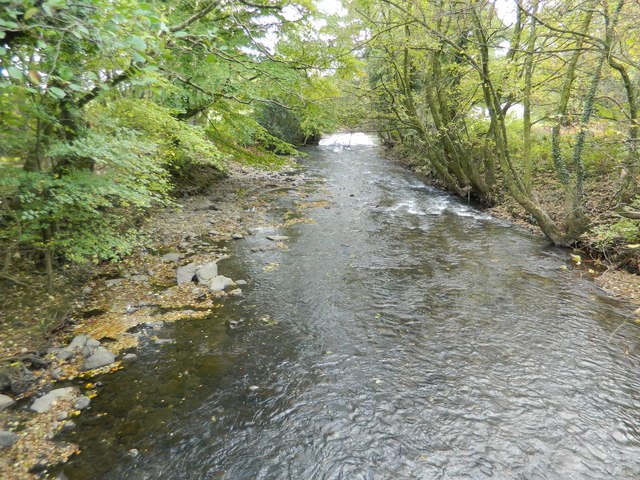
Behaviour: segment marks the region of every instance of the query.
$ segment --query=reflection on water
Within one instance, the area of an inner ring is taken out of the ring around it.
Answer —
[[[339,135],[340,150],[333,139],[307,150],[306,174],[322,183],[324,192],[305,200],[329,199],[336,207],[307,209],[315,224],[300,223],[280,230],[290,249],[251,251],[269,243],[264,231],[232,245],[235,255],[226,266],[231,277],[251,279],[243,298],[231,300],[211,318],[178,322],[162,334],[178,341],[159,350],[144,347],[137,364],[104,378],[104,387],[69,439],[80,443],[83,452],[63,469],[69,479],[245,479],[634,478],[640,476],[640,429],[639,330],[619,303],[603,296],[593,284],[561,269],[567,254],[506,223],[484,215],[465,202],[429,188],[417,176],[380,157],[365,135]],[[273,207],[290,208],[293,198],[277,196]],[[279,267],[265,272],[263,266],[277,263]]]

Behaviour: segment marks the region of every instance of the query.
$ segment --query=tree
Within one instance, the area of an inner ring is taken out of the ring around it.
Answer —
[[[603,79],[614,85],[605,67],[610,66],[619,76],[622,82],[614,87],[626,96],[612,100],[620,109],[613,121],[619,124],[621,111],[628,121],[627,138],[615,138],[619,145],[626,144],[628,153],[624,162],[626,181],[621,190],[626,198],[633,198],[637,168],[637,112],[635,82],[630,73],[636,64],[621,34],[631,11],[624,0],[613,2],[597,0],[540,4],[537,0],[514,2],[518,12],[513,24],[505,24],[500,18],[493,2],[487,0],[443,1],[405,0],[355,0],[350,3],[351,11],[364,24],[371,105],[380,129],[389,139],[422,153],[422,163],[450,189],[462,196],[473,195],[488,204],[505,189],[536,221],[552,242],[563,245],[571,244],[590,224],[584,213],[584,186],[587,179],[586,152],[595,145],[593,132],[605,122],[601,87]],[[562,186],[561,206],[544,204],[536,191],[534,172],[541,167],[545,156],[553,159],[556,180]],[[522,107],[522,119],[508,115],[514,106]],[[534,151],[533,138],[534,134],[539,142]]]
[[[140,0],[46,0],[5,0],[0,7],[0,114],[5,120],[1,126],[0,186],[2,234],[0,241],[7,253],[21,247],[34,249],[42,254],[50,283],[56,260],[79,261],[117,258],[135,245],[135,235],[122,212],[169,201],[170,175],[185,171],[193,163],[208,164],[222,172],[228,159],[242,157],[268,165],[278,158],[271,152],[292,153],[292,147],[268,132],[256,119],[256,109],[263,104],[310,110],[312,105],[304,96],[315,83],[311,56],[292,56],[261,39],[275,34],[291,43],[313,9],[310,2],[227,0],[148,2]],[[308,132],[313,131],[311,114],[304,120]],[[9,272],[11,255],[6,254],[3,272]]]

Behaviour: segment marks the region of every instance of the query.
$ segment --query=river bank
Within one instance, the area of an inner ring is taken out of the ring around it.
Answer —
[[[177,285],[177,271],[223,262],[228,256],[225,244],[230,241],[242,241],[253,229],[264,225],[264,213],[270,208],[264,196],[299,190],[303,197],[303,179],[292,166],[273,173],[232,164],[228,176],[218,182],[205,194],[181,198],[174,206],[157,211],[146,220],[141,228],[147,239],[146,245],[119,263],[83,268],[67,278],[58,278],[58,288],[51,294],[32,288],[39,276],[24,274],[9,288],[4,289],[0,318],[4,318],[0,338],[0,385],[7,395],[0,395],[0,479],[5,480],[23,480],[41,478],[49,465],[61,462],[77,451],[77,446],[55,441],[57,434],[75,428],[73,418],[90,405],[91,398],[99,394],[100,383],[90,380],[95,376],[117,370],[136,358],[136,348],[141,338],[146,337],[160,348],[173,340],[156,337],[160,326],[178,319],[204,317],[220,306],[225,296],[241,295],[246,279],[235,279],[223,288],[214,288],[202,282],[185,281]],[[53,396],[42,411],[33,411],[32,398],[53,390]],[[287,248],[275,236],[270,248]],[[301,219],[282,219],[290,224]],[[220,263],[220,273],[223,278],[224,266]]]

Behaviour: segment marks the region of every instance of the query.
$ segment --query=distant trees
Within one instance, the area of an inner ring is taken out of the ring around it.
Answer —
[[[536,0],[513,0],[513,17],[506,22],[504,13],[497,12],[493,0],[351,0],[350,9],[367,38],[364,54],[368,71],[370,105],[382,136],[390,143],[402,145],[420,153],[421,162],[451,190],[463,196],[471,194],[488,204],[506,190],[535,220],[555,244],[571,244],[590,225],[584,211],[585,182],[602,168],[601,158],[607,159],[607,174],[615,175],[619,184],[618,202],[627,202],[637,194],[638,166],[638,114],[637,95],[639,56],[635,25],[640,17],[637,5],[621,0],[571,0],[560,2],[540,2]],[[537,193],[536,182],[552,178],[560,190],[552,205]]]

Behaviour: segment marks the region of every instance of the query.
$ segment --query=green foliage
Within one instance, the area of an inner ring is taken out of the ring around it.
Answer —
[[[313,29],[314,2],[279,0],[257,3],[228,0],[196,3],[180,0],[156,3],[139,0],[1,0],[0,5],[0,159],[0,204],[1,220],[0,247],[16,246],[70,262],[115,258],[132,248],[137,236],[130,229],[131,217],[141,210],[166,202],[171,190],[192,191],[187,182],[196,183],[196,190],[225,170],[227,162],[234,159],[270,167],[283,162],[282,156],[296,153],[292,146],[258,123],[255,113],[270,102],[280,102],[301,112],[301,129],[309,136],[329,127],[326,110],[307,105],[331,91],[331,79],[319,79],[318,70],[329,62],[318,38],[311,48],[300,49]],[[271,46],[261,41],[276,32],[279,40]]]
[[[189,163],[209,164],[222,171],[225,169],[224,161],[226,157],[213,142],[209,140],[203,127],[178,120],[175,116],[175,112],[152,101],[141,99],[125,99],[112,102],[105,108],[96,108],[100,116],[118,119],[119,124],[126,128],[137,132],[148,141],[152,142],[158,146],[159,163],[174,168],[180,168]]]
[[[594,237],[597,247],[609,247],[618,245],[637,244],[640,240],[640,221],[626,218],[610,224],[604,225],[600,225],[592,229],[591,233]]]
[[[48,157],[59,165],[77,165],[78,158],[94,168],[60,168],[55,171],[27,171],[5,162],[0,163],[0,197],[5,205],[2,219],[4,240],[30,244],[38,248],[48,250],[69,261],[81,262],[90,260],[113,259],[129,251],[135,243],[136,236],[126,225],[123,209],[142,209],[158,203],[166,203],[165,196],[168,187],[166,170],[154,159],[155,145],[140,139],[136,132],[121,129],[100,133],[93,130],[71,142],[57,142],[49,148]]]

